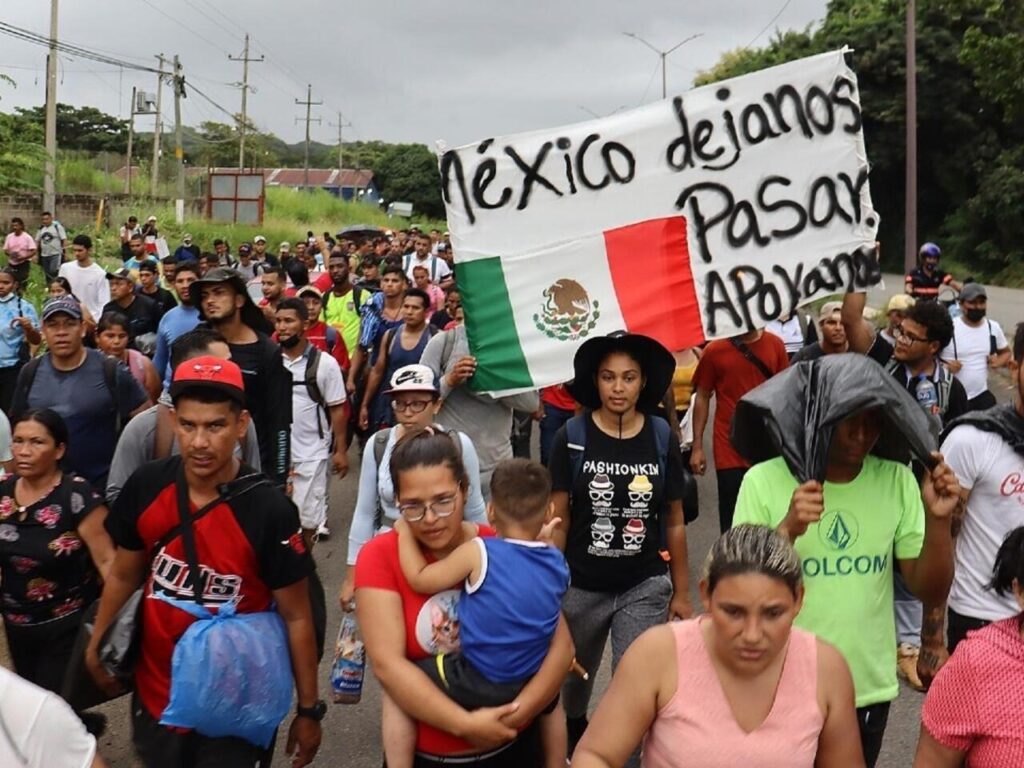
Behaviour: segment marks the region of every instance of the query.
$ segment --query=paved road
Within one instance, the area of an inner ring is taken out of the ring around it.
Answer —
[[[369,673],[362,702],[354,706],[332,705],[324,724],[324,743],[315,765],[354,768],[379,768],[381,763],[379,744],[379,688]],[[336,535],[316,548],[315,555],[329,596],[335,592],[343,577],[347,540],[345,536],[355,500],[355,478],[351,477],[333,483],[331,498],[331,526]],[[918,733],[921,695],[905,687],[893,706],[879,764],[880,768],[901,768],[911,763]],[[688,530],[691,584],[696,585],[698,573],[704,557],[717,535],[717,496],[712,474],[699,480],[701,516]],[[110,728],[101,741],[101,750],[113,768],[127,768],[136,765],[131,751],[126,699],[105,706],[104,711],[110,716]],[[990,313],[1009,333],[1017,321],[1024,320],[1024,292],[991,287],[988,292]],[[888,296],[902,289],[902,277],[886,274],[886,290],[875,289],[870,296],[871,306],[883,306]],[[336,603],[329,597],[328,633],[336,632],[341,615]],[[597,679],[595,693],[599,695],[608,683],[607,657]],[[1005,379],[992,382],[1001,401],[1009,398],[1009,387]],[[329,658],[321,666],[321,685],[328,679]],[[288,765],[280,752],[273,765]],[[352,468],[358,468],[357,454],[353,451],[351,458]]]
[[[988,315],[1001,325],[1008,339],[1012,339],[1012,334],[1017,323],[1024,322],[1024,290],[992,286],[985,286],[988,299]],[[904,284],[902,275],[892,274],[883,274],[883,285],[868,292],[868,305],[883,310],[890,296],[896,293],[902,293]]]

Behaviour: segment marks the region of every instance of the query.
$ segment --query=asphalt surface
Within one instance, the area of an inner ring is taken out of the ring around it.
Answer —
[[[353,768],[379,768],[381,761],[379,726],[379,687],[368,668],[361,702],[356,705],[330,705],[323,726],[324,740],[314,765]],[[348,478],[333,481],[329,522],[334,535],[329,540],[320,542],[314,552],[328,596],[328,652],[320,668],[321,693],[328,700],[328,680],[330,665],[330,650],[341,619],[341,612],[335,597],[344,574],[348,527],[354,506],[359,457],[354,447],[349,457],[352,469]],[[923,695],[903,685],[898,699],[893,703],[879,763],[880,768],[900,768],[911,765],[918,735],[920,710]],[[718,535],[717,516],[717,496],[713,472],[699,479],[701,515],[687,530],[693,604],[698,605],[696,585],[703,558]],[[127,697],[98,708],[110,718],[107,732],[100,740],[100,750],[112,768],[128,768],[139,765],[131,748]],[[1001,323],[1009,336],[1016,322],[1024,319],[1024,291],[989,289],[990,314]],[[886,275],[886,290],[871,291],[869,304],[881,308],[888,296],[902,289],[902,278],[897,275]],[[597,675],[592,707],[608,684],[609,657],[608,653]],[[992,377],[992,387],[1001,401],[1010,398],[1009,381],[1004,377]],[[284,738],[279,738],[274,766],[291,765],[284,755]],[[4,648],[0,652],[5,664],[9,662]],[[713,454],[708,443],[707,452],[709,457]]]

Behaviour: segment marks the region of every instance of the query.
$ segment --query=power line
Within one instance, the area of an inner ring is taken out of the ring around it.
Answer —
[[[206,13],[199,7],[189,0],[184,0],[184,2],[209,21],[220,28],[223,31],[235,39],[240,40],[235,29],[229,28]]]
[[[209,44],[218,50],[222,50],[221,45],[209,39],[193,29],[177,18],[168,14],[148,0],[142,0],[143,3],[151,8],[158,13],[176,24],[198,38]]]
[[[748,48],[752,46],[778,19],[790,4],[793,0],[785,0],[782,6],[776,14],[772,18],[750,42],[745,46]]]
[[[76,57],[89,59],[117,67],[156,74],[160,71],[153,67],[133,63],[102,54],[86,48],[63,41],[57,40],[55,46],[58,51]],[[0,21],[0,33],[35,45],[51,47],[51,41],[49,37]]]

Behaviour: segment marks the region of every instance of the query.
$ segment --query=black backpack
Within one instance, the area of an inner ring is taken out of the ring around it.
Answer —
[[[19,374],[11,407],[11,417],[12,421],[28,408],[28,397],[43,357],[39,356],[32,359],[23,366]],[[104,355],[102,360],[104,380],[109,391],[115,412],[115,434],[120,436],[128,414],[124,412],[119,395],[117,380],[118,368],[121,364],[114,358]]]
[[[320,417],[320,411],[330,425],[330,413],[324,397],[317,382],[317,374],[322,353],[316,346],[307,342],[307,347],[303,354],[307,361],[303,381],[293,381],[293,386],[304,386],[310,398],[316,405],[318,409],[317,420],[318,433],[320,438],[324,438],[323,423]]]

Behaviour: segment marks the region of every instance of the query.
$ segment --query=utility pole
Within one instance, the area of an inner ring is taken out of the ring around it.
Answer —
[[[126,159],[125,194],[131,195],[132,167],[132,158],[134,127],[134,117],[136,113],[136,98],[137,88],[133,86],[130,107],[130,117]]]
[[[240,170],[244,168],[245,141],[247,125],[247,93],[250,89],[248,82],[248,68],[249,62],[261,62],[265,60],[263,54],[256,58],[249,58],[249,35],[245,33],[243,54],[239,57],[228,55],[229,60],[243,62],[243,79],[240,85],[242,93],[241,102],[241,122],[239,130],[240,135],[239,146],[239,157],[238,166]]]
[[[158,84],[156,98],[156,107],[154,128],[153,155],[151,172],[150,195],[152,199],[156,197],[159,178],[159,161],[162,135],[161,116],[162,86],[163,81],[165,57],[162,53],[157,56],[159,64]]]
[[[308,192],[309,188],[309,156],[310,134],[310,123],[313,122],[320,124],[320,118],[311,118],[311,107],[322,105],[322,101],[313,102],[311,99],[311,84],[307,86],[307,98],[305,101],[295,100],[296,104],[306,106],[305,127],[304,177],[304,190]],[[295,118],[297,122],[303,118]]]
[[[917,265],[917,119],[916,88],[916,0],[908,0],[906,12],[906,128],[905,181],[905,244],[904,269],[905,273],[911,272]]]
[[[344,169],[343,162],[343,128],[347,127],[351,127],[351,123],[343,121],[342,111],[338,111],[338,123],[329,123],[329,125],[338,129],[338,169],[339,175],[338,179],[339,189],[339,200],[341,196],[341,178]]]
[[[663,51],[637,35],[629,32],[624,32],[623,34],[640,42],[653,51],[658,54],[661,60],[662,80],[662,99],[665,99],[667,95],[667,83],[666,64],[667,56],[686,43],[697,38],[702,36],[703,33],[697,33],[686,38],[667,50]]]
[[[49,52],[47,59],[45,127],[45,148],[46,156],[44,176],[44,209],[55,213],[55,194],[56,154],[57,80],[57,55],[58,15],[58,0],[51,0]]]
[[[184,223],[185,183],[185,173],[182,138],[181,99],[185,97],[185,80],[182,74],[179,56],[175,55],[173,59],[175,107],[175,155],[177,167],[177,198],[175,202],[176,222],[180,224]]]

